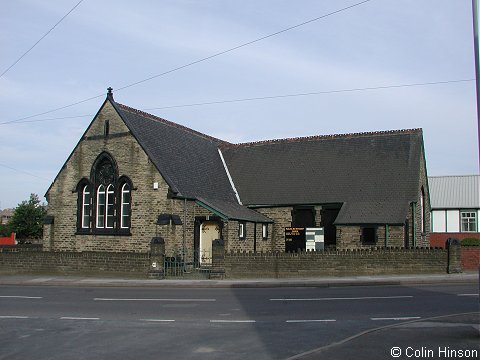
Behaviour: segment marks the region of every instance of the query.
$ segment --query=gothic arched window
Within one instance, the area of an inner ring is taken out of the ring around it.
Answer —
[[[128,229],[130,226],[131,199],[131,192],[129,183],[125,182],[121,187],[120,196],[120,229]]]
[[[129,234],[129,230],[131,226],[131,192],[133,187],[129,178],[125,176],[118,177],[118,169],[115,161],[110,154],[104,152],[98,156],[91,169],[90,180],[86,179],[82,179],[77,186],[78,200],[77,233],[82,234],[104,234],[108,235],[123,234]]]
[[[96,208],[96,228],[104,228],[105,226],[105,193],[106,195],[105,189],[105,185],[101,184],[97,187]]]
[[[106,228],[114,228],[115,222],[115,193],[114,189],[113,184],[109,184],[106,190]]]
[[[81,216],[81,228],[84,229],[90,229],[91,205],[92,200],[91,193],[91,189],[89,184],[88,184],[83,187],[82,193]]]
[[[81,179],[77,186],[76,191],[78,193],[77,202],[77,232],[82,233],[89,232],[92,226],[92,205],[93,201],[92,196],[92,186],[89,180],[84,178],[85,179]]]

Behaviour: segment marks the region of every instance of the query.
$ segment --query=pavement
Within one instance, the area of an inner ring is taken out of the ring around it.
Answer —
[[[461,283],[476,283],[480,285],[478,272],[468,272],[470,273],[444,274],[390,275],[366,276],[331,277],[301,278],[291,278],[273,279],[269,278],[259,279],[227,279],[223,280],[191,279],[143,279],[100,277],[88,277],[53,275],[0,275],[0,285],[50,286],[119,287],[145,287],[168,288],[258,288],[281,287],[330,287],[353,286],[370,286],[432,284]]]
[[[373,360],[378,359],[401,358],[429,358],[440,359],[461,357],[470,358],[477,358],[480,353],[480,317],[479,312],[471,313],[447,315],[412,321],[408,321],[367,330],[337,342],[290,357],[286,360],[310,360],[319,359],[340,360],[352,358]]]

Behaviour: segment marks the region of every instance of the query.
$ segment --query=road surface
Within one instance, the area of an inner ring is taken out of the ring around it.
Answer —
[[[439,346],[480,352],[478,332],[478,313],[479,307],[478,284],[447,284],[414,286],[361,286],[330,288],[193,289],[25,286],[1,286],[0,291],[0,359],[249,359],[326,358],[388,359],[392,358],[391,347],[399,347],[401,354],[398,358],[409,358],[408,354],[422,349],[438,352]],[[443,318],[438,317],[453,314],[467,314]]]

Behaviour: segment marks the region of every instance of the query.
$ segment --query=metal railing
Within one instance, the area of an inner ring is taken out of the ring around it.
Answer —
[[[184,253],[180,252],[166,253],[164,260],[164,276],[167,278],[176,278],[199,279],[208,279],[211,268],[211,252],[196,250],[198,251],[191,251]]]

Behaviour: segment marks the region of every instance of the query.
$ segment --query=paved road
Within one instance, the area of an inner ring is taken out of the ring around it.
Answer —
[[[438,341],[434,334],[440,330],[443,336],[458,334],[460,328],[476,340],[471,344],[466,335],[453,345],[476,346],[478,338],[478,318],[471,314],[446,320],[427,319],[444,315],[479,312],[478,284],[457,284],[453,285],[392,286],[322,288],[194,289],[138,288],[3,286],[0,290],[0,359],[194,359],[279,359],[292,357],[303,353],[302,358],[337,358],[343,351],[355,349],[355,358],[389,358],[389,348],[395,345],[386,341],[391,333],[405,352],[409,345],[420,348],[437,345]],[[374,328],[405,324],[380,331],[368,332]],[[341,341],[366,331],[363,336],[351,338],[347,345]],[[448,321],[457,326],[443,326]],[[422,336],[412,336],[420,331]]]

